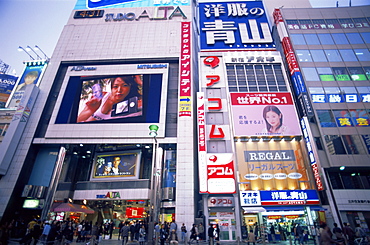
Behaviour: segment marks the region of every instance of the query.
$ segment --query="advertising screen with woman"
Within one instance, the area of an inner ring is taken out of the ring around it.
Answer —
[[[301,129],[298,120],[295,107],[290,93],[230,93],[231,97],[235,136],[289,136],[302,135]]]

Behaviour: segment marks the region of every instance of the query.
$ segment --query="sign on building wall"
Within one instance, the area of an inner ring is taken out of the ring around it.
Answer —
[[[74,9],[95,9],[116,8],[120,8],[139,7],[164,6],[173,6],[190,5],[190,0],[77,0],[77,2]]]
[[[180,81],[179,82],[179,117],[186,116],[191,116],[191,106],[192,102],[191,97],[191,22],[181,22],[181,39],[180,58],[179,62],[180,67],[179,76]]]
[[[18,77],[10,75],[4,74],[0,74],[0,108],[4,108],[7,101],[14,88],[17,81]]]
[[[232,153],[219,153],[215,154],[207,154],[207,175],[208,193],[216,194],[221,193],[235,193],[236,189],[235,188],[235,180],[234,161]]]
[[[200,28],[200,35],[201,49],[212,49],[225,50],[230,49],[273,48],[274,46],[267,18],[262,1],[251,2],[239,2],[235,3],[221,2],[201,3],[199,4]]]
[[[234,126],[234,136],[287,136],[302,135],[299,125],[298,120],[293,100],[290,93],[282,93],[279,92],[275,93],[230,93],[232,107]]]

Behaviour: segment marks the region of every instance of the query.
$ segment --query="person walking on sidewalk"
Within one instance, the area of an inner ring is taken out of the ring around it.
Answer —
[[[208,233],[209,241],[209,245],[213,245],[214,243],[214,236],[213,231],[214,229],[211,223],[209,224]]]
[[[129,223],[125,222],[122,227],[120,231],[121,233],[122,241],[122,245],[126,245],[128,242],[128,238],[130,230]]]

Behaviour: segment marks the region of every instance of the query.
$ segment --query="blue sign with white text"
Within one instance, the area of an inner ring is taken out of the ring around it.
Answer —
[[[201,49],[225,50],[228,49],[258,49],[275,48],[271,34],[267,18],[262,1],[251,1],[247,2],[228,3],[226,2],[214,3],[200,3],[199,5]]]

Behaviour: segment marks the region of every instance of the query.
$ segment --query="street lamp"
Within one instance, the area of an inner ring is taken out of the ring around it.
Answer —
[[[29,46],[27,46],[26,49],[27,51],[31,51],[35,54],[36,54],[37,58],[41,60],[43,59],[37,54],[34,49],[33,49]]]
[[[149,237],[154,237],[154,230],[155,222],[159,222],[158,218],[160,202],[159,203],[160,197],[160,183],[161,171],[160,160],[158,152],[158,143],[156,137],[158,134],[157,132],[159,128],[157,125],[151,125],[150,124],[149,129],[150,130],[149,135],[153,137],[154,142],[153,143],[152,171],[151,192],[151,198],[150,207],[151,213],[148,233]],[[156,236],[155,244],[157,244],[158,239]]]
[[[43,52],[39,46],[35,45],[35,50],[39,50],[44,56],[45,59],[49,60],[49,57]]]
[[[27,52],[27,50],[20,46],[18,47],[18,51],[23,51],[27,53],[30,57],[32,60],[36,60],[35,59],[31,54]]]

